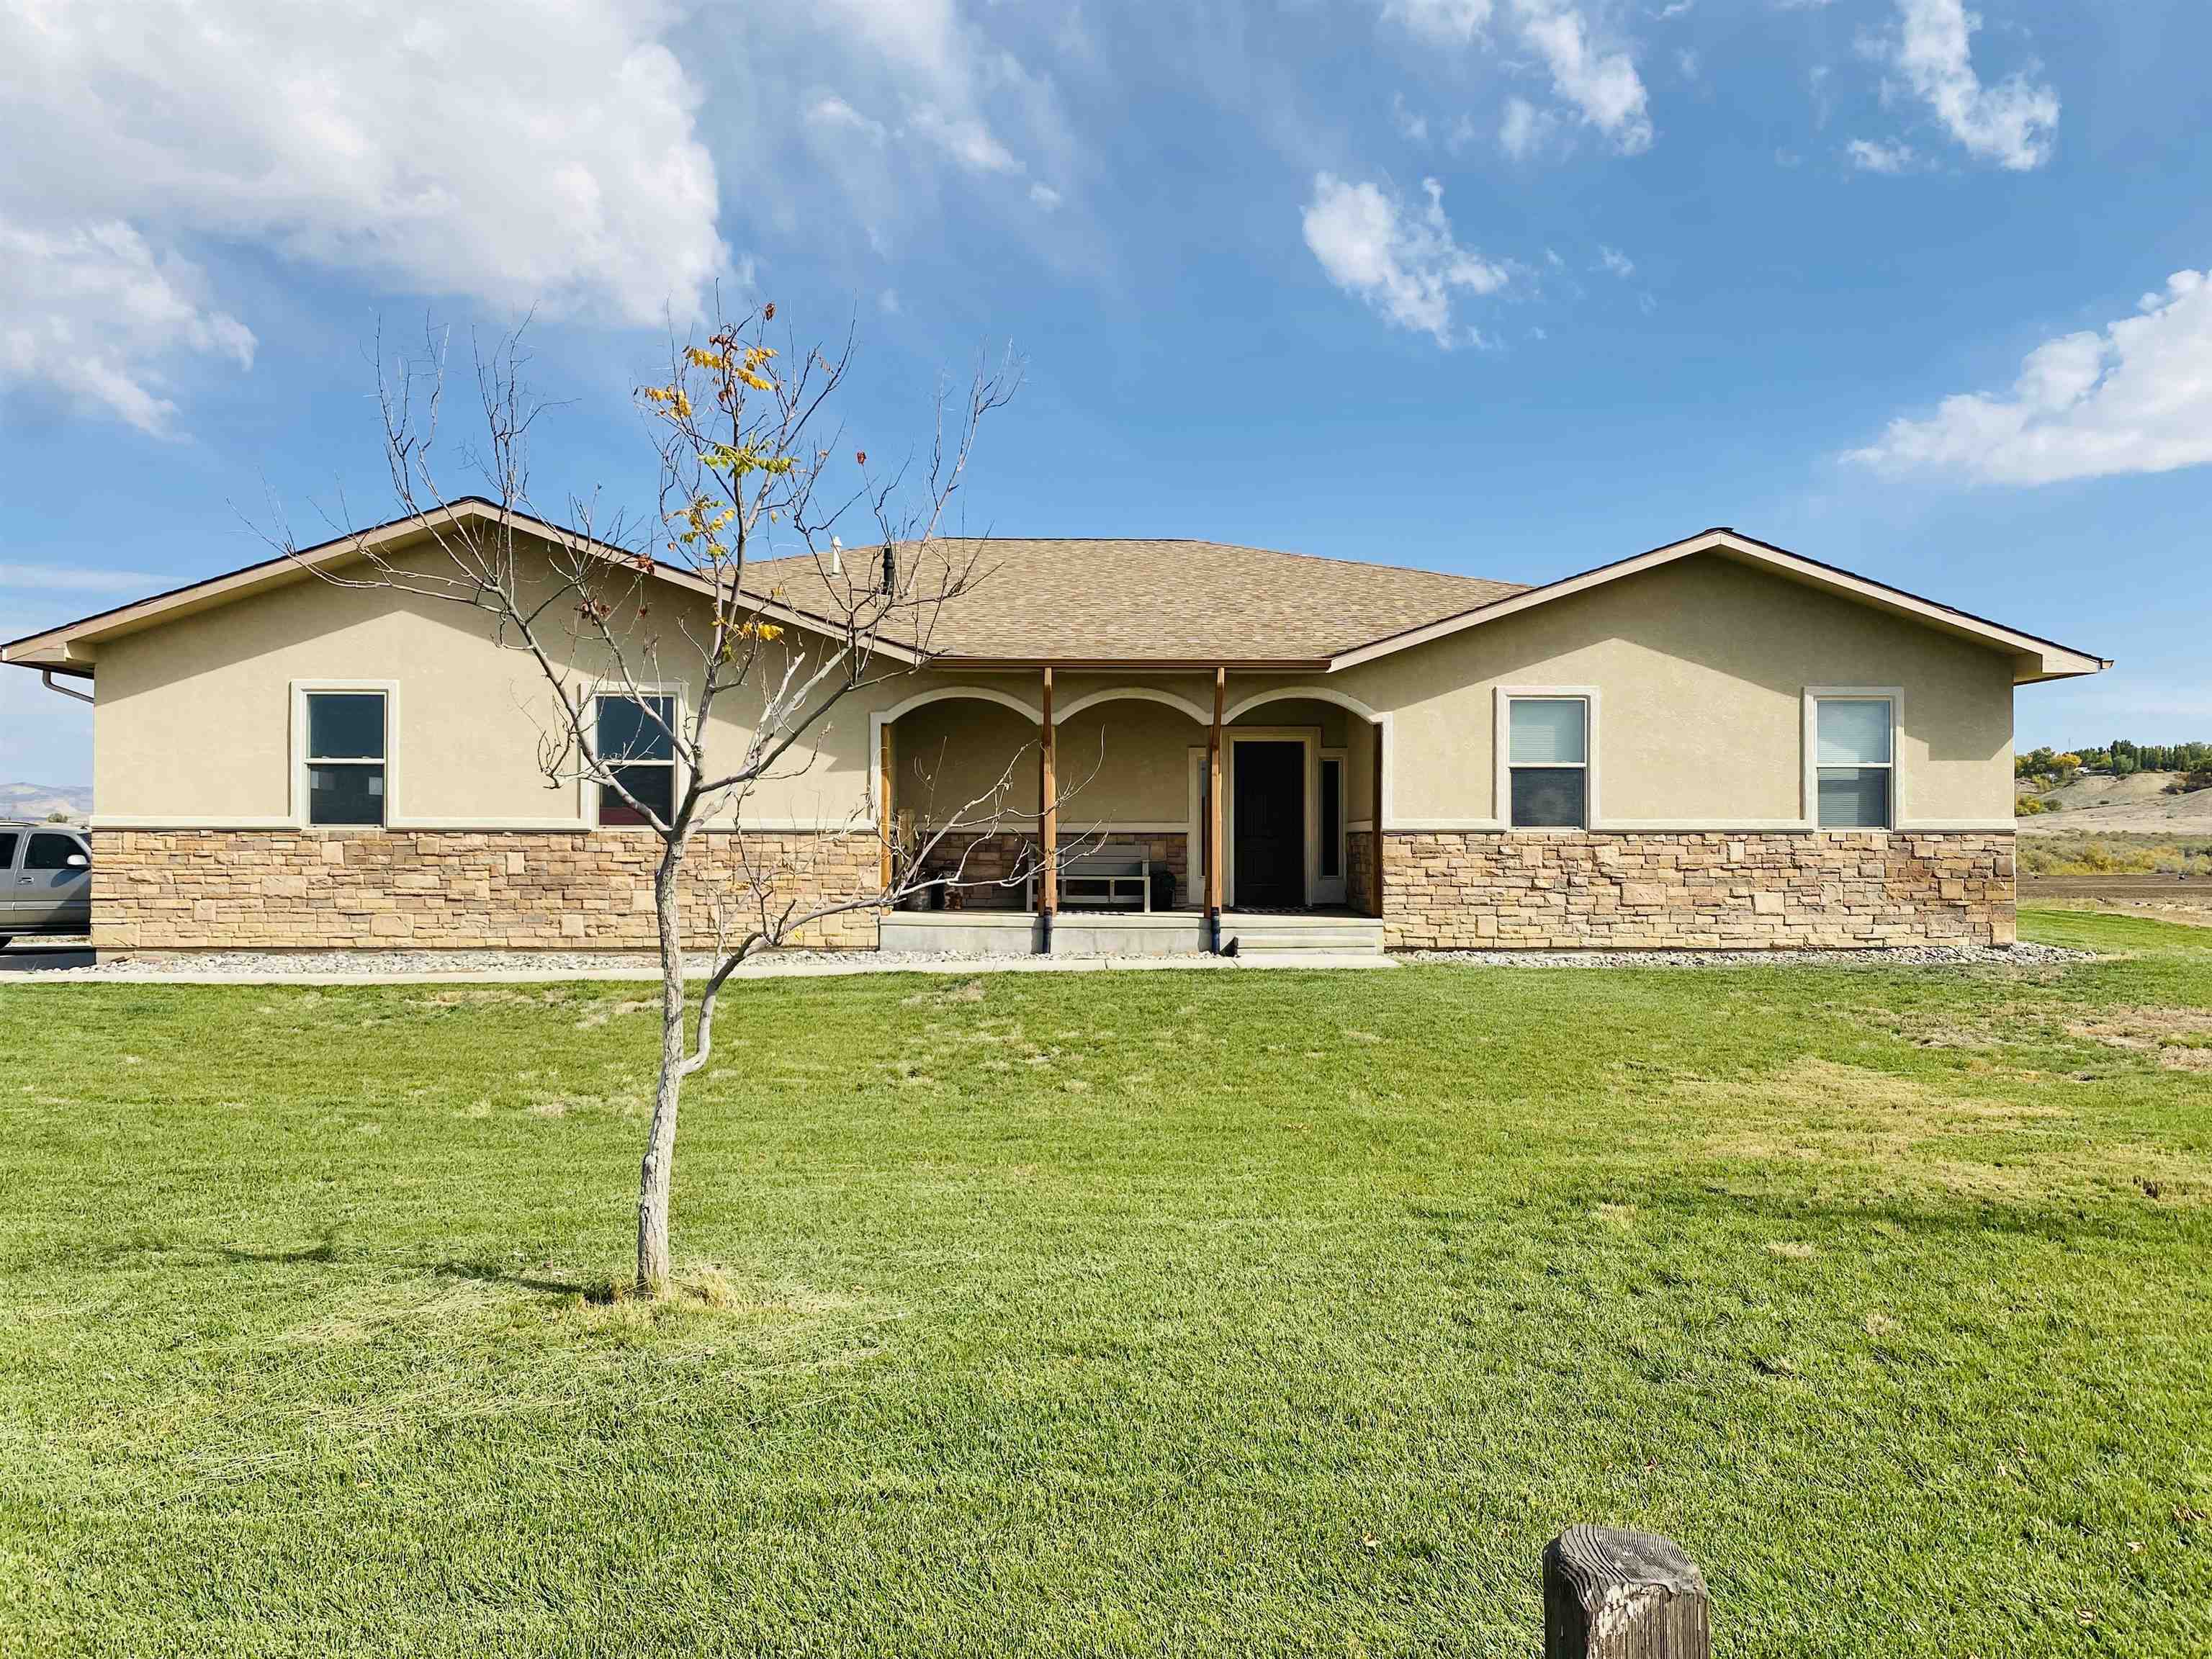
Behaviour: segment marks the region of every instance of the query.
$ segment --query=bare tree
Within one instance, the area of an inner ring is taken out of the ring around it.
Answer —
[[[836,357],[769,337],[776,308],[765,305],[696,340],[673,343],[668,379],[636,392],[659,453],[659,496],[653,519],[600,522],[595,499],[570,496],[560,515],[538,514],[529,493],[528,438],[544,407],[526,388],[519,335],[475,356],[484,440],[470,455],[497,512],[457,514],[433,474],[446,385],[444,338],[433,333],[422,357],[387,372],[380,344],[378,384],[386,459],[400,507],[423,521],[429,539],[403,548],[356,531],[342,539],[359,557],[337,570],[312,565],[326,580],[446,600],[482,612],[496,643],[534,662],[545,695],[538,763],[550,785],[596,789],[659,838],[653,887],[661,976],[661,1039],[653,1109],[639,1180],[636,1284],[641,1295],[665,1295],[671,1283],[670,1200],[681,1085],[711,1057],[718,994],[740,963],[842,914],[888,908],[927,887],[963,884],[967,851],[1002,822],[1019,756],[982,794],[939,811],[889,858],[867,860],[876,877],[825,890],[821,853],[837,842],[894,848],[889,811],[860,808],[803,836],[749,830],[746,809],[761,787],[805,772],[832,710],[855,692],[924,662],[939,612],[985,576],[973,554],[938,543],[939,526],[963,483],[979,425],[1018,389],[1019,365],[980,366],[962,399],[939,395],[927,451],[885,471],[844,451],[833,407],[852,359],[850,335]],[[711,951],[696,1008],[687,1001],[686,871]],[[712,718],[723,702],[740,707],[743,741],[726,744]],[[648,788],[645,754],[673,757],[672,783]],[[624,729],[611,741],[599,704],[619,697]],[[847,571],[840,526],[870,549]],[[748,563],[773,556],[775,581],[748,578]],[[657,690],[683,684],[682,705]]]

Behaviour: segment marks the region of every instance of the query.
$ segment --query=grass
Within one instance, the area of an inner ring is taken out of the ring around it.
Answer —
[[[2030,933],[2128,954],[2065,971],[1481,969],[759,982],[733,991],[722,1059],[690,1096],[678,1155],[677,1239],[686,1295],[651,1309],[604,1292],[624,1274],[653,1021],[633,988],[306,989],[9,986],[0,994],[0,1650],[14,1653],[1527,1654],[1538,1644],[1537,1553],[1565,1522],[1598,1518],[1670,1533],[1706,1568],[1728,1655],[2204,1653],[2212,1629],[2212,934],[2124,917],[2033,915]]]

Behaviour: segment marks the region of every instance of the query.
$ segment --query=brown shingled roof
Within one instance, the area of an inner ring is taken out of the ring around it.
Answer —
[[[1317,661],[1353,647],[1469,611],[1523,591],[1525,585],[1182,538],[947,538],[898,549],[923,592],[935,591],[947,572],[974,565],[968,588],[938,608],[926,648],[943,657],[1021,660]],[[775,589],[794,611],[836,613],[825,575],[810,556],[748,563],[743,585],[763,596]],[[878,580],[882,550],[862,547],[845,550],[843,583],[867,588]]]

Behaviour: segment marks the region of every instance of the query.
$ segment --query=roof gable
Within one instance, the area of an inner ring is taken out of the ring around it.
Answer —
[[[2111,660],[2072,649],[1750,538],[1725,526],[1541,586],[1525,588],[1484,605],[1362,645],[1334,659],[1331,672],[1372,660],[1695,556],[1717,554],[2013,655],[2016,684],[2090,674],[2112,666]]]
[[[0,660],[85,676],[92,672],[88,645],[254,596],[269,589],[328,574],[369,551],[395,550],[442,528],[496,525],[504,518],[527,536],[545,541],[557,539],[583,547],[612,562],[638,568],[633,554],[517,511],[506,513],[490,501],[466,496],[431,512],[413,515],[192,583],[0,645]],[[710,581],[680,566],[655,562],[650,574],[675,586],[704,595],[714,591]],[[797,627],[820,628],[821,623],[781,604],[762,600],[761,613]],[[887,641],[877,647],[890,656],[912,661],[916,654]]]

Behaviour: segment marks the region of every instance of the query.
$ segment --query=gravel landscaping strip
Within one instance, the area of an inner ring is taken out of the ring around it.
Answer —
[[[2095,961],[2095,952],[2041,944],[2022,943],[2008,947],[1931,945],[1866,950],[1698,950],[1555,951],[1552,951],[1459,950],[1396,953],[1396,959],[1407,964],[1455,963],[1516,967],[1620,968],[1623,967],[1720,968],[1756,966],[1887,968],[1902,966],[1991,965],[2031,968]]]
[[[40,971],[38,981],[386,982],[453,979],[657,981],[658,960],[649,954],[504,951],[240,951],[181,952],[109,958],[92,966]],[[1875,968],[1974,965],[2039,967],[2094,961],[2094,952],[2034,944],[2009,946],[1927,945],[1863,951],[1447,951],[1394,953],[1389,961],[1407,965],[1460,964],[1522,968],[1618,968],[1713,969],[1754,966]],[[1194,955],[1128,958],[1046,957],[1030,954],[986,957],[794,949],[758,957],[737,971],[740,978],[805,977],[877,972],[1023,972],[1228,969],[1246,965],[1233,958]],[[1273,958],[1267,965],[1322,967],[1363,964],[1328,957],[1311,963]],[[712,965],[705,956],[688,962],[695,983]]]

